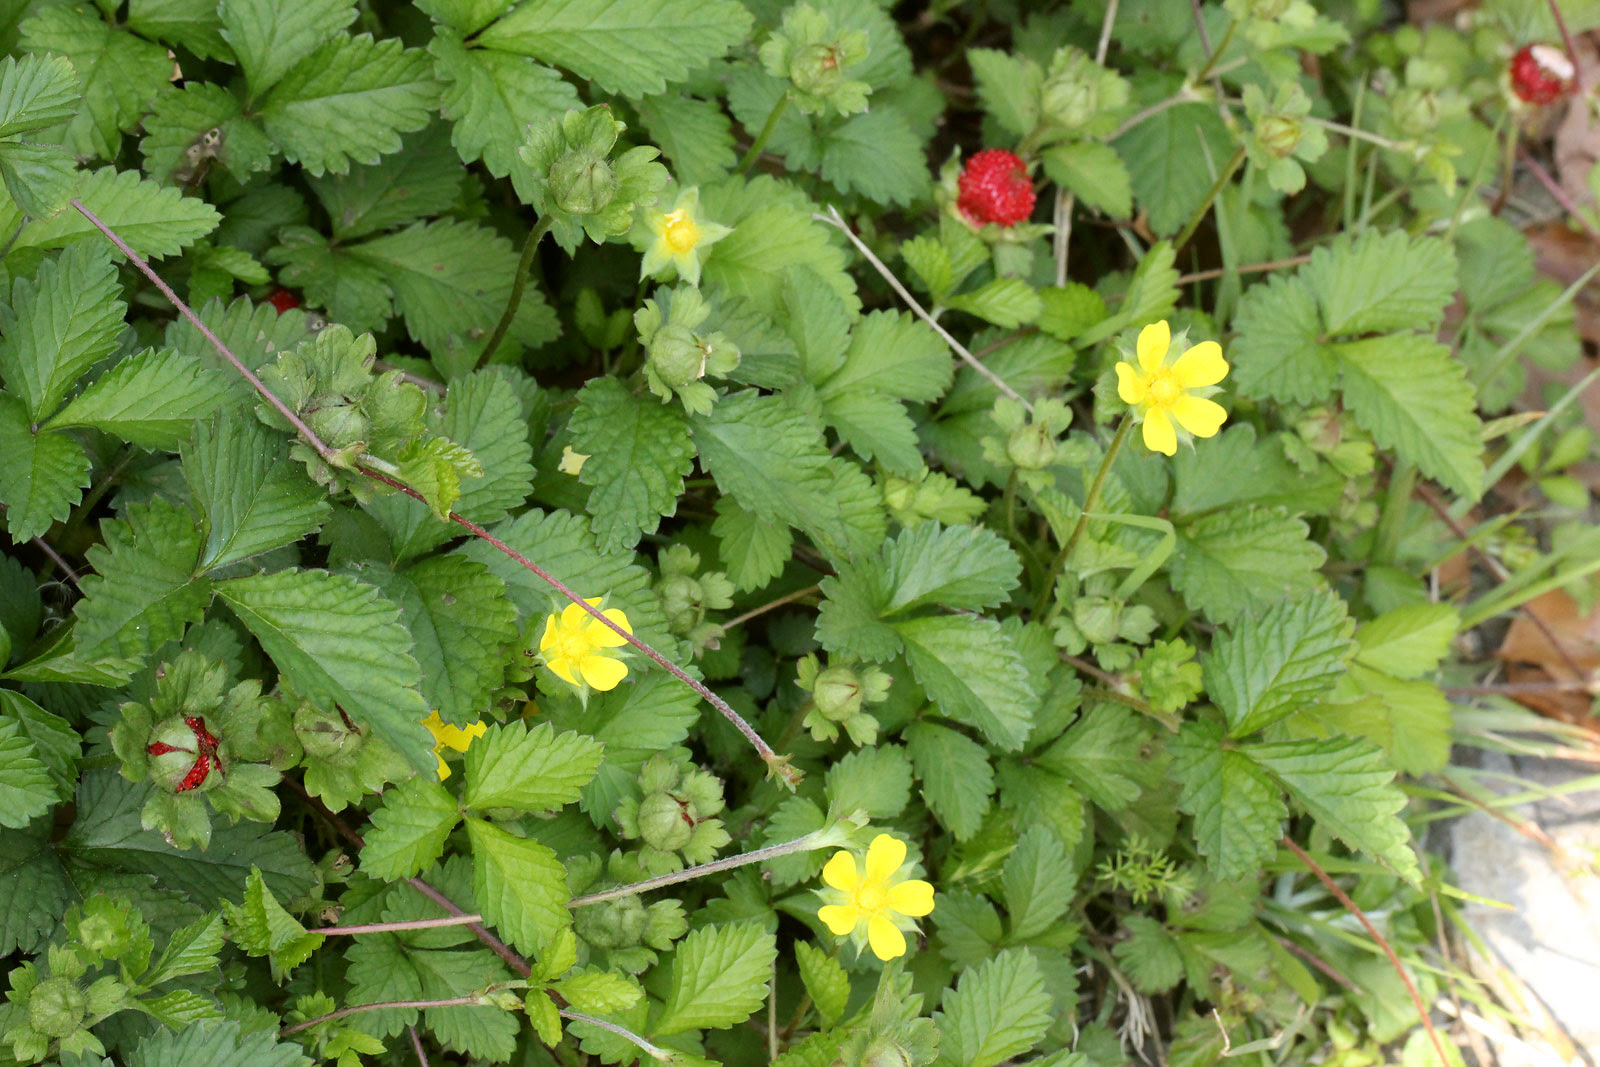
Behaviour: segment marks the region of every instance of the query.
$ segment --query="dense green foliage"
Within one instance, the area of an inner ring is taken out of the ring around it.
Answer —
[[[1157,0],[874,4],[863,0],[0,0],[0,680],[0,1064],[286,1067],[312,1062],[679,1063],[1110,1067],[1138,1054],[1198,1067],[1232,1054],[1362,1067],[1402,1040],[1409,1063],[1433,1056],[1405,983],[1433,1002],[1450,964],[1431,954],[1453,892],[1412,834],[1436,776],[1482,716],[1446,697],[1459,635],[1556,586],[1591,600],[1600,551],[1584,488],[1563,472],[1591,449],[1565,394],[1536,422],[1511,412],[1529,359],[1563,369],[1580,355],[1570,303],[1484,196],[1527,109],[1506,90],[1505,61],[1525,41],[1560,39],[1542,1],[1489,0],[1469,29],[1388,29],[1370,0]],[[908,844],[895,959],[892,931],[833,933],[818,915],[823,864],[886,835]],[[1226,425],[1151,452],[1172,384],[1139,358],[1169,321],[1177,354],[1220,341]],[[1019,154],[1039,195],[1030,222],[978,225],[960,205],[962,159],[993,146]],[[1514,525],[1486,495],[1519,461],[1545,496],[1541,527]],[[1333,873],[1405,958],[1404,980],[1318,879]],[[1505,578],[1491,589],[1458,580],[1469,544]],[[179,313],[100,224],[167,281],[198,319]],[[530,561],[613,621],[578,610]]]

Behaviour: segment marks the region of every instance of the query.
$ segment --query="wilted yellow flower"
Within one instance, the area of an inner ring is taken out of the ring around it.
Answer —
[[[604,651],[627,644],[625,638],[589,615],[579,604],[569,604],[559,615],[550,613],[540,644],[540,651],[548,667],[562,680],[576,686],[582,684],[599,691],[613,690],[627,674],[627,665]],[[602,614],[630,634],[634,631],[621,609],[607,609]],[[587,598],[588,605],[598,606],[603,598]]]
[[[452,773],[442,754],[445,747],[464,754],[474,738],[483,736],[488,728],[481,720],[464,727],[444,723],[436,708],[421,722],[435,738],[434,752],[438,761],[437,773],[441,781],[447,779]]]
[[[562,473],[575,476],[579,475],[584,463],[591,455],[575,452],[569,444],[568,446],[564,446],[562,456],[558,465],[558,470]]]
[[[643,255],[640,278],[656,275],[670,264],[675,267],[679,277],[687,284],[697,286],[700,279],[702,259],[710,246],[732,232],[729,227],[698,218],[698,188],[689,188],[680,193],[671,211],[666,213],[652,207],[646,211],[645,222],[655,238]]]
[[[819,908],[818,916],[836,936],[853,935],[864,926],[867,941],[877,958],[886,961],[904,954],[908,945],[903,931],[917,929],[911,918],[928,915],[934,908],[933,886],[924,880],[899,878],[908,851],[905,843],[889,835],[880,833],[870,844],[865,858],[864,871],[859,874],[854,854],[840,850],[828,862],[822,872],[823,881],[835,892],[823,891],[823,895],[834,901]]]
[[[1143,443],[1153,451],[1174,455],[1178,438],[1172,420],[1188,433],[1202,438],[1214,436],[1228,415],[1221,406],[1203,396],[1225,377],[1229,369],[1218,343],[1208,340],[1188,348],[1170,365],[1166,361],[1171,345],[1170,325],[1164,320],[1143,328],[1136,343],[1137,368],[1123,361],[1116,364],[1119,397],[1137,412],[1143,423]]]

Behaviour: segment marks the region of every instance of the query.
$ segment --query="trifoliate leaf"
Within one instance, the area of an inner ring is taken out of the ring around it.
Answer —
[[[1012,943],[1022,943],[1047,932],[1055,926],[1073,902],[1078,870],[1057,836],[1046,828],[1034,826],[1023,833],[1014,852],[1006,859],[1001,878],[1002,895],[1010,921],[1008,937]]]
[[[427,53],[404,47],[398,39],[375,40],[368,34],[355,36],[338,35],[292,67],[261,101],[258,112],[263,127],[291,162],[298,162],[313,175],[348,172],[351,162],[371,164],[403,147],[399,134],[423,128],[439,98]]]
[[[892,106],[884,105],[849,117],[821,136],[819,175],[845,194],[856,194],[877,202],[907,205],[925,194],[930,183],[922,144],[906,116]]]
[[[35,952],[57,927],[74,893],[66,872],[50,839],[52,820],[42,819],[21,830],[0,829],[0,907],[0,952]]]
[[[1178,808],[1194,817],[1195,845],[1216,878],[1227,881],[1255,874],[1276,852],[1282,821],[1288,816],[1280,788],[1243,752],[1226,746],[1221,727],[1215,723],[1187,722],[1167,746],[1174,759],[1169,774],[1179,783]]]
[[[1350,638],[1354,628],[1343,600],[1336,593],[1320,591],[1303,598],[1246,613],[1227,633],[1219,635],[1204,660],[1206,690],[1225,714],[1229,737],[1238,738],[1254,733],[1298,711],[1331,688],[1344,673],[1355,650]]]
[[[142,123],[144,136],[139,143],[147,175],[161,183],[199,178],[198,162],[213,159],[242,181],[270,168],[278,151],[253,117],[246,118],[239,98],[219,84],[189,81],[182,90],[162,93]]]
[[[1466,378],[1465,366],[1450,357],[1448,348],[1422,336],[1400,335],[1349,342],[1336,346],[1345,399],[1359,424],[1373,435],[1373,439],[1459,495],[1476,500],[1483,490],[1482,425],[1477,415],[1473,388]]]
[[[1317,821],[1346,844],[1379,860],[1410,882],[1416,883],[1419,873],[1409,830],[1398,814],[1406,805],[1406,797],[1393,782],[1395,771],[1380,748],[1362,738],[1345,737],[1326,740],[1305,740],[1251,746],[1242,750],[1274,776]]]
[[[1042,299],[1031,286],[1017,278],[997,278],[970,292],[949,297],[946,302],[952,309],[966,312],[1006,329],[1013,329],[1038,318],[1043,309]]]
[[[1194,606],[1220,622],[1232,622],[1251,607],[1261,608],[1310,592],[1317,582],[1316,571],[1325,559],[1325,551],[1309,538],[1305,522],[1288,516],[1283,509],[1238,507],[1216,512],[1179,527],[1176,548],[1170,566],[1174,587]]]
[[[127,308],[120,298],[121,288],[107,246],[83,241],[41,265],[34,279],[19,278],[13,283],[9,305],[0,310],[0,371],[9,392],[23,400],[35,423],[50,417],[84,372],[115,349]]]
[[[744,40],[753,22],[747,10],[732,0],[633,0],[624,4],[606,0],[555,0],[549,3],[522,5],[478,35],[478,43],[484,47],[533,57],[563,68],[607,91],[634,98],[662,92],[666,83],[680,81]]]
[[[769,970],[777,952],[775,936],[752,921],[722,925],[710,925],[694,931],[679,944],[672,958],[669,989],[659,1014],[648,1029],[652,1035],[671,1035],[694,1029],[725,1028],[737,1025],[756,1011],[765,999]]]
[[[242,903],[235,905],[230,900],[223,904],[231,939],[249,955],[269,957],[274,981],[285,982],[290,971],[308,958],[325,941],[325,935],[310,932],[280,904],[265,883],[259,869],[252,868],[245,885]]]
[[[211,598],[211,583],[197,574],[201,535],[190,512],[155,496],[146,503],[130,506],[124,519],[107,521],[101,526],[104,544],[89,548],[85,554],[97,573],[82,580],[84,597],[75,610],[78,621],[76,633],[79,654],[91,658],[140,656],[179,636],[190,623],[199,623]]]
[[[1075,195],[1087,206],[1116,218],[1128,217],[1132,211],[1131,177],[1121,157],[1109,146],[1098,142],[1084,141],[1063,144],[1047,149],[1042,155],[1044,170],[1051,180]]]
[[[194,440],[181,449],[183,474],[207,537],[198,562],[201,570],[213,570],[295,541],[319,527],[332,508],[306,474],[303,465],[284,462],[288,442],[254,420],[223,418],[196,427]]]
[[[348,174],[311,177],[308,182],[327,210],[335,238],[346,241],[446,211],[459,198],[465,176],[449,143],[448,128],[437,122],[426,129],[404,138],[402,152],[375,165],[353,168]]]
[[[964,841],[976,834],[990,808],[994,785],[994,774],[985,748],[958,731],[931,722],[917,721],[906,728],[903,736],[918,778],[923,799],[940,823],[950,830],[957,841]]]
[[[7,717],[0,720],[0,826],[20,829],[27,826],[30,821],[50,810],[58,800],[57,789],[45,765],[38,757],[33,741],[24,733],[18,720]]]
[[[752,591],[763,587],[780,573],[792,555],[792,534],[787,527],[770,523],[743,509],[729,496],[718,498],[712,530],[719,542],[719,555],[729,578],[740,591]]]
[[[342,575],[292,570],[233,579],[218,584],[217,591],[256,638],[287,681],[301,695],[325,706],[343,708],[357,724],[369,727],[419,771],[432,775],[437,767],[426,730],[419,723],[428,711],[416,689],[421,669],[408,650],[412,639],[398,621],[399,610],[374,588]]]
[[[1161,236],[1175,234],[1204,202],[1216,172],[1207,168],[1207,159],[1218,170],[1225,166],[1234,144],[1215,107],[1204,103],[1187,103],[1171,107],[1137,124],[1113,144],[1127,166],[1136,202],[1149,213],[1151,231]]]
[[[1449,241],[1436,237],[1410,238],[1405,232],[1368,229],[1355,236],[1341,234],[1329,244],[1315,249],[1301,276],[1319,302],[1328,335],[1359,334],[1392,331],[1433,330],[1456,291],[1456,259]]]
[[[204,1062],[210,1067],[313,1067],[301,1046],[292,1042],[278,1042],[276,1031],[271,1028],[244,1032],[240,1023],[231,1019],[220,1021],[200,1021],[179,1032],[163,1028],[138,1043],[126,1056],[127,1067],[175,1067]]]
[[[641,123],[651,142],[658,145],[680,184],[695,185],[721,178],[732,170],[737,160],[730,120],[723,108],[713,101],[698,99],[673,91],[644,98],[635,104]]]
[[[1147,750],[1153,731],[1152,721],[1125,707],[1107,703],[1091,707],[1063,736],[1034,758],[1035,764],[1062,776],[1102,809],[1115,813],[1123,810],[1159,779],[1160,767]]]
[[[53,53],[70,59],[82,93],[82,103],[67,120],[62,141],[73,154],[84,159],[114,159],[121,134],[135,126],[152,100],[167,84],[172,67],[164,48],[107,24],[94,11],[64,4],[42,7],[21,26],[24,52]]]
[[[183,196],[179,189],[140,179],[136,171],[118,171],[108,167],[95,171],[77,173],[73,196],[122,238],[137,253],[147,258],[158,258],[176,253],[215,229],[221,215],[202,199]],[[50,249],[68,247],[92,235],[94,241],[104,240],[102,234],[76,210],[63,211],[50,218],[29,221],[18,230],[21,218],[0,202],[0,229],[16,233],[12,250],[27,248]]]
[[[245,76],[252,99],[258,99],[276,84],[298,63],[357,17],[354,0],[312,0],[295,4],[291,10],[281,10],[273,0],[223,0],[216,9],[223,28],[221,34],[231,48]]]
[[[1447,653],[1460,627],[1460,616],[1455,608],[1446,604],[1423,603],[1403,606],[1387,612],[1362,625],[1355,636],[1360,649],[1356,653],[1357,662],[1397,678],[1414,679],[1434,670]]]
[[[808,942],[799,941],[794,944],[797,967],[806,991],[810,995],[825,1026],[831,1025],[842,1015],[850,995],[850,981],[841,964],[833,957]]]
[[[467,786],[463,794],[463,803],[472,808],[512,808],[529,812],[540,812],[576,801],[584,785],[593,778],[602,756],[602,746],[591,738],[574,732],[556,734],[550,723],[542,723],[530,730],[516,723],[494,726],[468,749],[466,764]]]
[[[683,477],[693,469],[695,453],[688,426],[679,405],[664,405],[653,397],[634,396],[618,378],[596,377],[577,394],[577,405],[569,422],[573,450],[587,456],[578,478],[581,483],[592,487],[586,506],[599,547],[608,552],[632,548],[643,534],[654,533],[661,517],[673,515],[683,488]]]
[[[570,895],[563,867],[552,850],[536,841],[517,837],[481,819],[469,818],[466,822],[473,858],[475,897],[486,919],[518,950],[538,956],[571,921],[567,905]]]
[[[994,621],[971,615],[930,616],[890,624],[904,643],[906,657],[913,673],[941,714],[979,729],[992,744],[1007,751],[1020,749],[1028,735],[1037,698],[1030,684],[1027,670],[1011,638]]]
[[[1328,398],[1333,391],[1339,367],[1330,346],[1322,340],[1322,326],[1314,294],[1300,277],[1278,275],[1248,289],[1240,303],[1236,318],[1237,339],[1229,350],[1239,390],[1247,395],[1305,404]]]
[[[73,117],[80,97],[75,67],[63,56],[25,55],[19,59],[8,56],[0,60],[0,137],[7,137],[56,125]]]
[[[891,819],[899,815],[910,801],[911,769],[904,749],[893,744],[857,749],[829,766],[825,781],[825,791],[831,811],[845,817],[859,810],[876,820]]]
[[[0,465],[0,503],[7,505],[6,524],[13,543],[22,543],[49,530],[54,522],[65,520],[81,498],[82,490],[90,484],[90,461],[82,446],[67,434],[33,432],[34,422],[21,400],[0,393],[0,454],[7,458]]]
[[[207,417],[228,397],[228,383],[221,371],[172,350],[148,349],[117,364],[83,391],[45,424],[52,429],[84,427],[100,430],[145,448],[173,451],[187,438],[196,422]]]
[[[965,971],[954,989],[945,993],[940,1011],[933,1016],[939,1027],[941,1060],[966,1067],[991,1067],[1026,1052],[1042,1039],[1053,1020],[1051,997],[1045,987],[1044,976],[1030,951],[1008,948],[979,965]]]
[[[1022,564],[1008,543],[986,527],[972,526],[943,527],[932,521],[903,532],[884,546],[883,556],[886,569],[888,597],[882,608],[884,615],[937,606],[978,611],[1000,604],[1017,585]]]
[[[418,875],[436,862],[443,853],[446,840],[462,816],[454,798],[429,774],[416,777],[383,792],[383,805],[372,813],[370,826],[365,833],[360,860],[362,870],[372,877],[385,881],[394,881]]]

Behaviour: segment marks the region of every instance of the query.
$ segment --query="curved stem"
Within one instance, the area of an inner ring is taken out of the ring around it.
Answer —
[[[392,1001],[350,1006],[280,1029],[278,1037],[286,1037],[329,1021],[369,1011],[392,1009],[423,1009],[470,1005],[478,1003],[478,995],[473,995],[435,1000],[418,1000]]]
[[[828,846],[833,838],[825,828],[797,839],[638,882],[570,899],[569,908],[575,908],[629,896],[726,870],[764,861],[788,854]]]
[[[789,593],[754,608],[722,624],[722,629],[726,632],[772,610],[820,592],[820,585],[812,585],[802,589]]]
[[[1245,148],[1241,145],[1235,151],[1208,191],[1203,201],[1197,208],[1173,245],[1174,252],[1182,248],[1193,235],[1209,211],[1224,185],[1230,180],[1243,162],[1246,154]]]
[[[1090,513],[1097,507],[1105,481],[1116,458],[1125,443],[1133,424],[1132,411],[1124,414],[1087,493],[1082,510],[1069,536],[1047,570],[1033,613],[1036,618],[1042,616],[1053,594],[1054,584],[1062,568],[1086,529]]]
[[[771,109],[764,124],[738,165],[738,172],[742,175],[747,173],[758,159],[775,130],[779,121],[789,105],[791,97],[787,89]]]
[[[526,287],[527,279],[538,245],[551,228],[551,218],[547,216],[540,219],[525,239],[506,309],[476,362],[475,369],[480,369],[486,365],[505,337],[518,310]]]
[[[1204,65],[1194,78],[1194,82],[1203,82],[1211,72],[1217,61],[1226,51],[1232,40],[1238,27],[1238,19],[1232,19],[1229,24],[1222,39],[1211,53]]]
[[[571,1021],[583,1022],[612,1033],[623,1038],[633,1044],[646,1054],[659,1061],[667,1061],[672,1057],[672,1053],[653,1045],[641,1036],[617,1024],[591,1016],[565,1009],[559,1009],[560,1016]]]

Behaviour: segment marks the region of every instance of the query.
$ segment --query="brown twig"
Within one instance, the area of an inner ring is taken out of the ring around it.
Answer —
[[[1416,986],[1391,946],[1366,915],[1314,859],[1286,834],[1279,839],[1282,845],[1295,854],[1350,914],[1358,920],[1385,954],[1405,986],[1417,1013],[1433,1044],[1443,1067],[1450,1067],[1451,1062]]]
[[[81,588],[79,576],[61,555],[40,536],[34,536],[32,541],[63,573],[72,583],[76,587]]]
[[[1277,936],[1276,939],[1283,948],[1305,960],[1322,973],[1346,989],[1359,994],[1365,992],[1362,988],[1318,956],[1291,939],[1283,936]]]
[[[1518,156],[1534,176],[1567,213],[1587,234],[1593,242],[1600,245],[1600,232],[1587,219],[1575,203],[1554,179],[1523,145],[1519,144],[1517,150]]]
[[[419,1033],[414,1025],[409,1025],[407,1028],[413,1047],[419,1061],[420,1067],[430,1067],[428,1058],[421,1041]]]
[[[819,592],[821,586],[811,585],[758,606],[720,625],[724,631],[731,630],[767,612]]]
[[[1272,261],[1244,265],[1232,268],[1222,267],[1209,269],[1182,275],[1177,280],[1178,285],[1218,278],[1230,273],[1242,274],[1263,272],[1301,266],[1310,262],[1311,255],[1305,254]]]
[[[379,1002],[350,1006],[280,1029],[278,1037],[286,1037],[326,1022],[364,1012],[389,1009],[425,1009],[478,1004],[478,995],[465,996],[435,1000],[410,1000]]]

